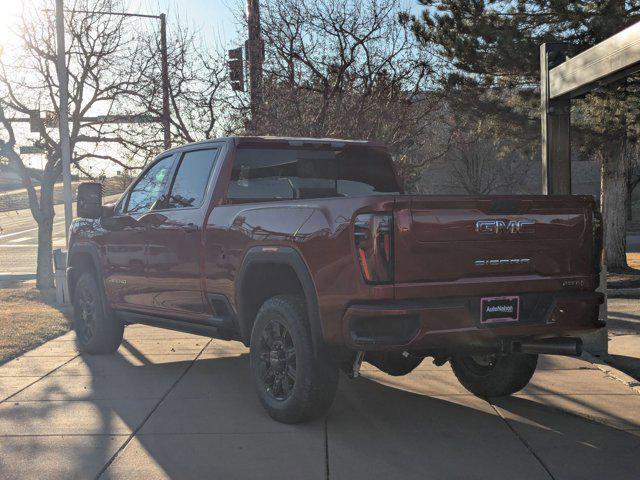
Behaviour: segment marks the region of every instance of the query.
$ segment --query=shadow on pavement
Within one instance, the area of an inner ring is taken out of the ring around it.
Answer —
[[[640,449],[640,436],[546,406],[542,395],[525,398],[515,396],[488,402],[469,395],[449,393],[429,396],[385,385],[363,376],[351,382],[342,376],[337,398],[327,418],[302,425],[282,425],[270,419],[262,409],[252,388],[247,354],[218,352],[206,353],[194,362],[195,354],[146,355],[129,343],[117,355],[79,358],[37,384],[11,402],[11,418],[1,422],[5,429],[0,434],[38,435],[33,437],[6,436],[3,440],[10,453],[0,460],[0,472],[18,457],[25,463],[23,471],[39,471],[32,478],[90,478],[111,462],[100,478],[221,478],[369,478],[491,478],[548,478],[553,471],[553,478],[637,478],[637,453]],[[42,426],[46,424],[51,441],[42,438]],[[39,465],[29,464],[30,459],[38,459]]]

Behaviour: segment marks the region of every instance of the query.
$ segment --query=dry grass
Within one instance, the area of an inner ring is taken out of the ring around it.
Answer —
[[[40,291],[35,288],[35,280],[10,284],[0,284],[0,364],[44,342],[69,330],[71,325],[71,309],[58,307],[55,304],[55,290]]]

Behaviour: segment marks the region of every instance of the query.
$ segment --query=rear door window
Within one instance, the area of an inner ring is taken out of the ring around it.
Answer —
[[[176,209],[183,208],[198,207],[202,205],[213,167],[217,158],[218,153],[218,149],[207,149],[187,152],[183,155],[168,196],[165,208]]]
[[[227,197],[233,201],[261,201],[287,199],[304,199],[363,196],[382,194],[397,194],[400,190],[397,183],[389,154],[382,150],[370,147],[358,146],[348,146],[343,148],[239,148],[233,167]]]

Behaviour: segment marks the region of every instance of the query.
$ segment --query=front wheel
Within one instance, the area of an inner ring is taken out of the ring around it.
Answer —
[[[528,384],[536,369],[538,356],[530,354],[494,355],[496,354],[473,356],[469,355],[455,356],[451,359],[452,370],[462,385],[472,393],[480,397],[496,397],[510,395],[522,389]]]
[[[113,353],[118,349],[122,341],[124,328],[121,322],[112,316],[103,301],[102,293],[94,275],[90,272],[83,272],[76,284],[73,302],[73,313],[74,327],[76,334],[76,341],[80,350],[92,354]]]
[[[294,295],[280,295],[268,299],[259,310],[252,331],[250,347],[251,368],[260,401],[271,417],[280,422],[287,423],[297,423],[314,419],[326,413],[334,399],[338,382],[338,366],[325,354],[314,351],[308,324],[305,305],[301,297]]]

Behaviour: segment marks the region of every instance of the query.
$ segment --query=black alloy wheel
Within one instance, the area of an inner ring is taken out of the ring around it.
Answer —
[[[304,296],[285,294],[268,298],[259,309],[252,330],[250,341],[250,366],[259,399],[263,406],[271,417],[280,422],[292,424],[311,420],[323,415],[327,412],[334,398],[337,389],[339,373],[338,367],[322,343],[314,349]]]
[[[115,352],[121,344],[123,336],[123,324],[108,307],[103,299],[103,292],[100,285],[92,272],[83,272],[76,283],[73,293],[73,319],[77,345],[81,351],[91,354],[102,354]]]
[[[259,370],[267,393],[276,400],[281,401],[286,400],[290,395],[295,385],[296,379],[296,357],[295,346],[289,330],[280,322],[274,319],[265,326],[260,343],[260,356]]]
[[[80,283],[76,292],[78,309],[77,316],[77,328],[76,332],[79,337],[82,344],[88,344],[93,338],[96,331],[96,319],[98,304],[93,292],[87,283]]]

